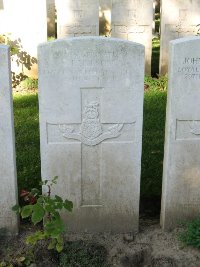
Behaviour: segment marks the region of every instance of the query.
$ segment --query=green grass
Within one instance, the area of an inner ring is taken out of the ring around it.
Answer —
[[[141,196],[146,197],[152,197],[161,195],[162,174],[162,170],[164,147],[164,133],[165,123],[166,101],[167,96],[166,87],[166,78],[162,77],[158,81],[158,79],[147,78],[145,83],[149,85],[149,90],[145,91],[144,106],[144,113],[143,130],[142,159],[141,182]]]
[[[16,157],[17,167],[18,181],[19,193],[23,189],[30,189],[34,187],[40,189],[39,182],[41,180],[40,169],[40,162],[39,139],[39,132],[38,99],[37,94],[28,94],[24,95],[14,95],[14,109],[15,129],[16,149],[17,159]]]
[[[184,231],[180,233],[179,237],[180,241],[182,241],[186,246],[190,246],[195,247],[199,249],[200,247],[200,215],[197,219],[187,223]]]
[[[106,249],[102,246],[96,244],[88,243],[81,241],[78,241],[74,242],[68,242],[65,246],[65,250],[61,253],[60,258],[60,267],[90,267],[104,267],[106,263],[107,253]]]
[[[149,89],[145,91],[144,106],[143,147],[141,182],[141,196],[146,197],[161,196],[162,166],[164,143],[165,108],[166,104],[166,87],[167,77],[160,77],[160,79],[153,79],[150,77],[146,77],[145,83]],[[14,102],[15,129],[16,137],[17,167],[19,190],[24,189],[30,189],[33,187],[40,188],[39,183],[41,178],[40,169],[39,129],[38,112],[38,99],[37,94],[32,93],[28,93],[24,95],[14,95]]]

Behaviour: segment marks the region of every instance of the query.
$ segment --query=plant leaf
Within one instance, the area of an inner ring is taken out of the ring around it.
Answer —
[[[35,225],[41,221],[42,221],[43,217],[44,219],[45,212],[44,208],[39,204],[37,203],[33,206],[33,210],[32,217],[31,219],[34,224]]]
[[[57,243],[56,245],[56,249],[59,254],[63,249],[63,244],[61,243]]]
[[[26,218],[30,216],[31,216],[33,209],[33,205],[27,205],[23,207],[22,206],[21,216],[22,218]]]
[[[64,208],[69,211],[71,212],[73,208],[73,202],[66,199],[64,203],[63,204]]]

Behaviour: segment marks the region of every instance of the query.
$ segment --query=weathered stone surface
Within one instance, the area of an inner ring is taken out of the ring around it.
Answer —
[[[46,0],[4,0],[5,23],[5,34],[9,34],[9,38],[13,40],[13,44],[19,49],[19,53],[16,55],[15,59],[12,63],[12,69],[16,74],[23,73],[29,76],[37,77],[37,47],[39,43],[44,43],[47,39],[47,23],[46,4]]]
[[[163,229],[168,229],[172,228],[184,220],[193,218],[199,214],[200,210],[200,153],[200,88],[200,59],[199,57],[200,37],[192,37],[173,41],[170,43],[169,82],[167,109],[166,127],[165,148],[163,179],[162,206],[161,222]]]
[[[56,9],[55,4],[55,0],[48,0],[46,1],[47,9],[47,33],[48,37],[55,37],[56,35],[56,31],[55,33],[56,27],[55,21],[56,15],[55,17],[56,13],[55,15]]]
[[[161,46],[160,53],[160,74],[165,75],[168,70],[168,62],[169,42],[172,40],[184,37],[193,36],[197,34],[199,27],[196,26],[200,23],[200,5],[198,0],[183,0],[185,1],[177,0],[162,0],[161,5],[162,3],[161,10],[162,10],[161,17],[161,37],[160,48]]]
[[[1,36],[4,32],[4,7],[3,0],[0,0],[0,34]]]
[[[57,37],[60,38],[66,37],[89,36],[99,36],[99,0],[56,0],[57,16]]]
[[[145,71],[147,74],[151,74],[151,65],[152,43],[152,33],[153,11],[153,0],[112,0],[112,14],[111,19],[112,27],[111,36],[140,43],[145,46],[145,50],[146,64]]]
[[[58,175],[59,181],[54,192],[73,201],[74,205],[73,214],[65,219],[71,231],[82,231],[96,232],[101,231],[130,232],[138,229],[138,223],[141,157],[143,103],[144,57],[144,46],[135,43],[111,38],[89,37],[79,37],[60,40],[39,46],[39,86],[40,122],[42,178],[48,179]]]
[[[16,173],[15,150],[14,130],[13,121],[13,109],[11,89],[10,64],[10,58],[9,47],[7,46],[0,45],[0,185],[1,183],[0,190],[0,236],[9,233],[16,234],[18,231],[18,222],[16,214],[10,209],[17,203],[17,188]]]

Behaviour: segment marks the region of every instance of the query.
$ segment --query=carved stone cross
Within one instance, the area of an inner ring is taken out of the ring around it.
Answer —
[[[90,206],[94,207],[102,206],[101,195],[102,158],[102,149],[101,144],[107,142],[105,143],[121,142],[117,140],[123,133],[124,128],[128,126],[133,127],[135,121],[128,123],[101,123],[101,89],[92,89],[84,90],[84,88],[81,92],[82,98],[82,119],[81,123],[57,124],[56,126],[61,135],[66,141],[65,143],[77,142],[81,142],[81,180],[81,192],[82,196],[81,207]]]
[[[177,24],[166,24],[166,28],[167,26],[172,34],[173,33],[175,36],[175,38],[178,38],[186,36],[186,34],[190,34],[195,35],[195,34],[197,31],[197,25],[189,25],[189,23],[187,23],[188,17],[187,10],[183,9],[180,9],[179,12],[179,18]]]

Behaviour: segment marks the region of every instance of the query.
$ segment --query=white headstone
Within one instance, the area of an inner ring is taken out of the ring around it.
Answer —
[[[10,54],[8,46],[0,45],[0,185],[1,183],[0,190],[0,236],[8,233],[16,234],[18,231],[18,222],[16,214],[11,210],[13,206],[17,203],[17,186],[16,173],[15,150],[14,130],[13,119],[13,109],[11,88],[10,65]]]
[[[146,66],[145,69],[146,74],[151,74],[151,65],[152,43],[152,34],[153,12],[153,0],[112,0],[112,10],[111,23],[112,25],[111,36],[140,43],[144,45],[145,47]]]
[[[3,0],[0,0],[0,34],[1,36],[4,32],[4,5]],[[0,40],[1,42],[1,38]]]
[[[48,37],[55,37],[56,35],[56,13],[55,0],[48,0],[46,1],[47,7],[47,33]]]
[[[57,37],[60,38],[66,37],[89,36],[99,36],[99,0],[56,0],[57,16]]]
[[[162,9],[161,18],[161,35],[160,48],[160,74],[165,75],[168,69],[168,62],[169,42],[172,40],[184,37],[192,36],[196,35],[199,28],[197,25],[200,24],[200,4],[198,0],[186,0],[182,1],[178,0],[162,0],[161,5],[161,11]]]
[[[37,64],[34,63],[37,56],[37,47],[39,43],[44,43],[47,39],[47,23],[46,4],[46,0],[4,0],[5,24],[5,34],[10,34],[9,37],[10,39],[14,40],[21,52],[20,52],[13,63],[12,61],[12,70],[16,73],[20,73],[22,72],[28,76],[37,77]],[[24,62],[18,66],[17,60]]]
[[[39,91],[40,113],[41,159],[43,180],[56,176],[60,177],[55,192],[65,198],[72,200],[74,204],[73,214],[65,220],[71,231],[87,231],[92,232],[105,231],[124,232],[138,230],[141,155],[143,102],[144,58],[144,47],[139,44],[111,38],[91,37],[81,37],[60,40],[39,46]]]
[[[200,211],[200,150],[200,59],[199,55],[200,47],[200,37],[192,37],[171,41],[170,46],[169,71],[169,81],[166,124],[165,149],[164,161],[163,180],[162,205],[161,224],[164,229],[170,229],[186,219],[191,219],[198,215]]]

